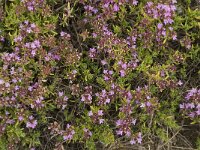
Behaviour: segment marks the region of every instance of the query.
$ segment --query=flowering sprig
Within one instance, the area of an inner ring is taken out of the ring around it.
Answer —
[[[131,141],[130,142],[131,145],[136,144],[136,143],[141,144],[142,142],[142,135],[140,131],[139,133],[132,137]]]
[[[148,89],[148,86],[144,86],[146,87],[138,87],[135,91],[133,95],[133,96],[135,100],[136,105],[138,105],[140,109],[142,109],[149,114],[151,114],[155,109],[156,111],[156,109],[158,105],[158,98],[156,97],[152,97],[151,93]]]
[[[69,124],[67,124],[66,130],[61,131],[61,133],[59,133],[63,136],[63,140],[65,141],[69,141],[72,140],[75,133],[75,130],[73,129],[74,127]]]
[[[111,91],[109,92],[108,93],[105,89],[103,90],[99,93],[94,94],[97,96],[98,105],[102,106],[105,105],[109,104],[111,102],[112,98],[112,97],[114,94],[115,93]]]
[[[95,124],[103,124],[105,120],[102,118],[103,114],[103,110],[98,110],[97,112],[93,112],[92,110],[88,112],[88,115]]]
[[[87,86],[84,88],[85,90],[84,94],[81,95],[81,101],[87,104],[91,104],[92,102],[92,86]]]
[[[85,128],[83,129],[84,133],[84,137],[85,139],[89,139],[92,135],[92,133],[89,129]]]
[[[29,116],[27,121],[26,124],[27,129],[28,128],[32,128],[32,129],[36,128],[36,127],[38,123],[36,119],[33,119],[35,118],[31,115],[32,116]]]
[[[36,100],[33,100],[35,101],[31,103],[31,108],[34,109],[32,108],[36,109],[40,109],[44,107],[43,100],[45,99],[42,97],[37,98]]]
[[[200,89],[194,88],[190,89],[192,90],[188,90],[188,92],[186,94],[184,102],[179,105],[180,108],[183,113],[187,116],[191,118],[199,118],[200,114]]]
[[[129,116],[130,117],[123,118],[125,119],[120,119],[116,121],[116,126],[118,129],[116,131],[117,135],[121,135],[119,136],[126,135],[128,137],[130,137],[132,133],[131,126],[136,124],[136,119],[133,119],[133,118]]]
[[[63,91],[59,91],[61,92],[58,92],[58,98],[56,99],[56,103],[57,107],[62,109],[62,110],[66,108],[67,106],[68,98],[66,95],[65,96]]]
[[[160,3],[156,4],[152,2],[147,2],[147,5],[145,6],[145,10],[148,15],[156,19],[163,19],[161,20],[165,23],[163,24],[172,24],[174,22],[173,19],[175,13],[176,7],[174,4],[175,3],[168,4],[164,4]]]
[[[30,0],[32,1],[25,0],[21,0],[22,4],[26,7],[28,11],[35,11],[39,8],[43,8],[41,7],[44,6],[44,0]]]

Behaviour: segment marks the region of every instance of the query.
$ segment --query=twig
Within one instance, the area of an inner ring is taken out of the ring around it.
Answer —
[[[157,147],[159,148],[158,149],[162,148],[163,147],[167,144],[178,134],[180,134],[178,133],[182,130],[178,130],[169,140],[162,145]]]
[[[185,141],[186,144],[191,148],[192,148],[191,143],[187,140],[189,139],[187,139],[181,134],[179,134],[181,139],[184,141]]]
[[[192,150],[198,150],[196,149],[190,148],[186,147],[188,148],[184,147],[172,146],[170,147],[179,149]]]

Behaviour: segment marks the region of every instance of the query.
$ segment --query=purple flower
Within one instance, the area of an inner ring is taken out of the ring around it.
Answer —
[[[2,79],[0,79],[0,85],[5,83],[6,82]]]
[[[157,27],[160,31],[162,29],[163,25],[162,23],[158,23]]]
[[[151,106],[151,103],[150,102],[146,102],[146,106],[149,107]]]
[[[75,132],[72,127],[71,125],[67,124],[67,127],[65,131],[62,131],[63,136],[63,140],[66,141],[67,140],[71,140],[73,137],[75,133]]]
[[[94,48],[90,48],[89,53],[89,57],[93,59],[94,58],[96,57],[98,53],[96,49]]]
[[[195,107],[194,103],[190,103],[189,105],[190,109],[196,108]]]
[[[124,70],[120,70],[120,76],[123,77],[126,75],[125,71]]]
[[[123,131],[121,130],[117,130],[116,133],[117,131],[117,135],[123,135]]]
[[[136,142],[133,138],[130,142],[131,145],[136,144]]]
[[[173,40],[177,40],[177,35],[175,34],[173,34],[172,37]]]
[[[5,122],[8,124],[14,124],[15,122],[13,119],[9,119]]]
[[[36,50],[31,50],[31,55],[34,57],[36,54]]]
[[[117,127],[122,125],[122,120],[120,119],[116,121],[116,125]]]
[[[192,111],[189,115],[189,117],[194,118],[195,117],[195,113],[193,112]]]
[[[92,110],[91,112],[90,110],[88,113],[88,116],[92,116],[93,114]]]
[[[196,93],[197,93],[197,88],[193,88],[190,90],[189,91],[192,95]]]
[[[104,119],[99,119],[99,124],[102,124],[104,121]]]
[[[29,120],[26,124],[27,129],[28,128],[30,128],[34,129],[35,128],[37,124],[37,120],[34,120],[33,116],[29,116]]]
[[[28,92],[29,90],[30,92],[33,91],[33,87],[31,86],[29,86],[28,88]]]
[[[200,107],[196,112],[197,115],[200,116]]]
[[[31,28],[27,28],[26,32],[29,33],[33,32],[32,31],[32,29]]]
[[[133,125],[137,124],[136,123],[136,119],[133,119],[132,122]]]
[[[113,7],[113,10],[117,12],[118,10],[119,12],[119,6],[115,3]]]
[[[103,110],[98,110],[98,114],[99,116],[103,116]]]
[[[108,8],[109,7],[109,3],[105,3],[103,6],[103,8]]]
[[[64,92],[58,92],[58,96],[61,97],[63,96]]]
[[[5,87],[8,87],[6,88],[10,87],[10,83],[6,82],[5,85]]]
[[[179,105],[180,109],[184,109],[185,108],[184,104],[181,104]]]
[[[177,3],[177,0],[172,0],[173,5],[174,4]]]
[[[137,141],[140,145],[142,142],[142,135],[140,131],[138,134]]]
[[[62,38],[66,33],[62,31],[61,30],[60,34]]]
[[[139,3],[138,2],[137,0],[133,0],[132,4],[135,6]]]
[[[32,43],[31,44],[31,48],[33,49],[37,48],[37,47],[34,42]]]
[[[96,38],[97,36],[97,34],[96,33],[92,33],[93,38]]]
[[[34,43],[37,48],[38,48],[42,45],[40,45],[40,41],[39,40],[35,40]]]
[[[23,121],[24,119],[24,117],[23,116],[19,116],[18,119],[19,121]]]
[[[180,86],[184,84],[183,83],[180,79],[177,84]]]
[[[142,142],[142,138],[140,136],[138,139],[137,137],[137,141],[140,145]]]

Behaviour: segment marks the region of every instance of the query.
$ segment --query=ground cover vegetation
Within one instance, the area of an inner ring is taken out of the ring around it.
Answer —
[[[0,150],[42,150],[87,149],[92,150],[96,149],[121,150],[136,149],[161,150],[200,149],[200,29],[200,1],[196,0],[0,0]]]

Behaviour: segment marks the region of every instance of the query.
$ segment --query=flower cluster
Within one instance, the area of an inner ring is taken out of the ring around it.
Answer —
[[[135,92],[133,97],[136,99],[136,104],[142,109],[146,112],[148,113],[152,113],[154,111],[158,104],[158,98],[154,97],[152,97],[152,95],[150,91],[149,90],[148,86],[146,86],[142,88],[140,87],[138,87]]]
[[[42,97],[38,97],[40,98],[37,98],[31,105],[32,110],[33,108],[38,109],[42,109],[40,108],[44,107],[44,105],[42,101],[45,99]]]
[[[92,102],[92,86],[87,86],[84,88],[85,90],[84,94],[81,95],[81,101],[87,104],[91,104]]]
[[[103,70],[103,72],[104,76],[103,76],[105,81],[111,81],[112,79],[113,71],[111,70]]]
[[[56,104],[58,108],[65,109],[67,105],[68,97],[64,95],[64,92],[58,92],[58,98],[56,100]]]
[[[117,64],[118,64],[118,69],[121,77],[125,77],[128,71],[128,70],[132,70],[136,68],[138,66],[137,63],[139,61],[135,60],[137,61],[129,61],[128,63],[121,60],[119,60]]]
[[[62,130],[60,124],[57,123],[59,122],[54,121],[56,122],[50,123],[50,125],[48,127],[49,131],[50,129],[51,131],[50,133],[54,136],[62,136],[62,137],[64,141],[68,141],[72,140],[75,133],[74,127],[69,124],[66,125],[66,129],[64,130]]]
[[[84,133],[84,137],[85,139],[89,139],[92,135],[92,133],[89,129],[85,128],[83,129]]]
[[[138,136],[135,136],[131,139],[130,144],[132,145],[137,143],[141,144],[142,142],[142,134],[140,132],[136,135]]]
[[[74,127],[68,124],[67,125],[66,130],[62,131],[61,130],[61,134],[63,137],[64,142],[65,141],[69,141],[72,140],[73,136],[74,136],[75,132],[73,128]]]
[[[175,79],[171,78],[171,77],[175,72],[177,69],[175,65],[174,64],[170,65],[164,65],[164,64],[161,66],[152,67],[152,70],[156,70],[158,71],[154,72],[150,70],[150,74],[148,73],[147,73],[150,78],[150,82],[153,84],[156,84],[159,88],[160,91],[162,91],[167,88],[173,88],[173,89],[178,87],[182,85],[183,84],[182,81]],[[176,61],[178,60],[177,59],[172,60],[177,63],[180,63]]]
[[[33,116],[29,116],[28,120],[26,124],[27,129],[28,128],[30,128],[34,129],[37,125],[38,124],[37,120],[35,120]]]
[[[50,134],[55,135],[56,135],[60,134],[60,130],[61,130],[60,124],[57,124],[59,123],[55,121],[55,122],[49,124],[48,129],[51,130]]]
[[[117,132],[117,135],[124,135],[124,134],[128,137],[132,136],[131,135],[131,126],[136,124],[136,119],[132,119],[131,117],[127,118],[117,120],[116,125],[116,127],[119,129],[115,132]]]
[[[187,49],[191,49],[191,46],[192,40],[187,36],[185,37],[181,40],[181,44],[187,48]]]
[[[94,48],[90,48],[89,52],[89,56],[91,59],[95,59],[97,57],[97,53],[98,54],[96,49]]]
[[[176,9],[176,6],[173,4],[177,3],[174,1],[170,4],[164,4],[160,3],[156,4],[152,2],[147,2],[147,5],[145,6],[145,10],[148,15],[156,19],[161,19],[164,23],[165,24],[172,24],[174,22],[173,19]]]
[[[30,0],[32,1],[25,0],[21,0],[21,1],[28,10],[29,11],[36,11],[36,9],[41,8],[42,8],[42,7],[44,4],[44,0]]]
[[[100,124],[104,123],[104,119],[102,118],[103,114],[103,110],[98,110],[97,112],[93,112],[92,110],[88,112],[88,115],[95,124]]]
[[[98,105],[102,105],[100,106],[104,105],[109,104],[113,98],[114,94],[114,90],[113,92],[112,90],[108,92],[104,89],[99,93],[96,93],[97,98],[98,102]]]
[[[180,108],[183,113],[192,118],[198,118],[200,115],[200,89],[194,88],[192,88],[192,89],[188,91],[185,97],[185,99],[183,103],[179,105]]]
[[[22,42],[22,40],[29,34],[34,33],[36,34],[40,32],[38,31],[40,31],[38,26],[34,23],[29,22],[31,21],[26,20],[20,24],[19,27],[20,31],[19,29],[19,34],[15,39],[14,37],[14,41],[18,44],[19,43],[19,47],[21,43],[19,42]]]

